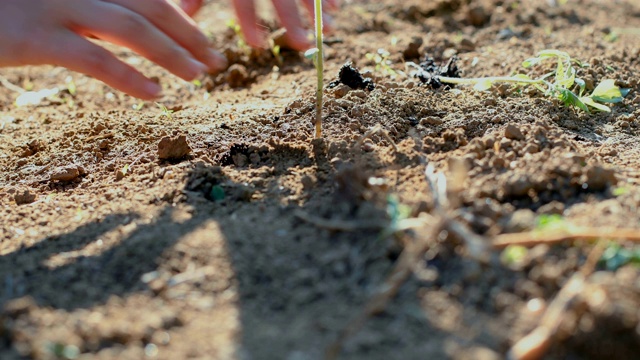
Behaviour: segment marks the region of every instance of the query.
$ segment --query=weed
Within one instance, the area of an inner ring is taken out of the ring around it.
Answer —
[[[392,69],[390,65],[392,63],[389,59],[390,53],[386,50],[381,48],[375,53],[368,53],[364,56],[370,61],[374,62],[376,71],[381,71],[388,75],[396,75],[396,71]]]
[[[439,76],[439,80],[444,83],[455,84],[473,84],[475,89],[479,91],[489,90],[495,83],[510,83],[520,86],[533,86],[541,91],[546,95],[553,97],[563,102],[565,106],[578,108],[589,113],[591,108],[600,111],[610,112],[610,108],[602,103],[619,103],[629,93],[630,89],[620,89],[612,79],[604,79],[596,87],[590,95],[584,95],[585,87],[585,81],[576,76],[576,67],[587,67],[581,62],[572,58],[565,52],[554,50],[545,50],[538,53],[536,57],[525,60],[522,66],[529,68],[548,60],[556,60],[556,69],[546,74],[541,77],[534,79],[525,74],[518,74],[511,76],[475,78],[455,78]]]
[[[244,53],[247,54],[251,52],[251,49],[245,41],[243,36],[241,27],[240,26],[235,20],[236,19],[229,19],[226,24],[228,28],[232,30],[235,34],[237,38],[238,39],[236,44],[239,49]]]
[[[169,120],[173,120],[173,115],[174,110],[171,110],[167,108],[163,105],[159,103],[156,102],[156,105],[160,108],[161,112],[161,114],[157,116],[164,116],[168,118]]]
[[[68,75],[65,79],[65,82],[67,86],[67,91],[68,91],[70,95],[75,96],[77,93],[77,87],[74,80],[73,81],[73,77],[69,76]]]
[[[269,41],[270,49],[277,62],[279,66],[282,66],[283,62],[283,58],[281,54],[281,49],[280,45],[276,45],[273,39],[269,39]]]
[[[626,248],[617,243],[611,242],[604,251],[600,260],[600,262],[607,270],[614,271],[627,264],[631,264],[640,265],[640,248],[636,247],[633,249]]]
[[[621,186],[620,187],[616,187],[612,189],[612,195],[616,196],[621,196],[629,193],[630,191],[629,187]]]
[[[508,245],[502,252],[500,256],[502,263],[508,266],[512,267],[516,267],[523,264],[528,254],[528,250],[526,247],[519,245]]]

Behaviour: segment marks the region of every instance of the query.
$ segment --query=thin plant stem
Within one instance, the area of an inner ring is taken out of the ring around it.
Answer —
[[[323,37],[322,4],[322,0],[315,0],[315,19],[316,41],[316,46],[318,50],[316,54],[317,83],[316,102],[315,134],[316,138],[322,138],[322,116],[323,94]]]
[[[495,82],[514,83],[539,84],[550,84],[542,79],[524,79],[513,77],[495,77],[473,78],[456,78],[440,76],[438,78],[441,82],[445,83],[454,84],[476,84],[485,81]]]

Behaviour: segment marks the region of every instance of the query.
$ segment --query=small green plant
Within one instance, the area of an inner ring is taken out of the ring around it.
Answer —
[[[627,264],[633,264],[640,267],[640,248],[638,247],[631,249],[626,248],[617,243],[611,242],[604,251],[600,260],[600,262],[607,270],[614,271]]]
[[[518,245],[508,245],[502,252],[500,256],[502,263],[508,266],[512,267],[516,267],[523,264],[528,254],[528,250],[526,247]]]
[[[315,22],[316,42],[316,47],[308,50],[305,53],[305,57],[313,59],[317,72],[316,106],[315,127],[315,138],[322,138],[322,132],[321,128],[322,124],[323,87],[323,41],[322,0],[315,0],[314,5]]]
[[[228,28],[232,30],[235,34],[237,38],[238,39],[236,44],[239,49],[243,52],[247,54],[250,53],[251,49],[245,41],[243,36],[241,27],[240,26],[235,20],[236,19],[229,19],[226,24]]]
[[[624,195],[629,193],[630,192],[630,188],[624,186],[620,186],[612,189],[612,195],[616,196],[616,197]]]
[[[166,107],[162,104],[156,102],[156,105],[160,108],[161,112],[162,113],[158,116],[164,116],[170,120],[173,120],[173,114],[174,110],[171,110]]]
[[[273,39],[269,39],[269,41],[270,49],[279,66],[282,66],[283,62],[283,58],[281,54],[281,49],[280,45],[276,45]]]
[[[553,230],[566,229],[569,225],[565,219],[561,215],[557,214],[543,214],[536,218],[536,222],[535,227],[536,230]]]
[[[381,71],[388,75],[396,75],[396,71],[392,69],[390,65],[392,63],[389,59],[390,53],[386,50],[381,48],[375,53],[368,53],[364,56],[370,61],[374,62],[376,71]]]
[[[489,90],[495,83],[510,83],[519,86],[534,86],[542,92],[563,102],[565,106],[578,108],[586,112],[590,112],[590,108],[600,111],[611,112],[610,108],[603,103],[620,103],[630,90],[619,88],[612,79],[604,79],[596,87],[590,95],[584,95],[586,82],[576,76],[576,67],[587,67],[581,62],[572,58],[565,52],[554,50],[544,50],[538,53],[536,57],[525,60],[522,66],[529,68],[548,60],[556,60],[556,69],[534,80],[526,74],[518,74],[511,76],[475,78],[463,78],[439,77],[441,82],[452,84],[472,84],[477,91]]]

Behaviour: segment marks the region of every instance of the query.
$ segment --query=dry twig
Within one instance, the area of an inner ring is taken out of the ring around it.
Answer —
[[[568,227],[565,229],[557,229],[545,231],[537,231],[498,235],[493,239],[492,246],[499,249],[511,245],[530,246],[534,246],[542,243],[549,244],[559,243],[565,241],[574,241],[579,239],[590,240],[596,240],[604,238],[609,239],[616,239],[636,242],[640,242],[640,230],[634,229],[608,229],[584,227],[578,227],[572,228]]]
[[[591,251],[586,261],[581,268],[579,272],[575,273],[560,290],[553,301],[551,302],[542,316],[538,326],[532,331],[514,344],[507,354],[507,359],[512,360],[535,360],[541,358],[545,353],[554,340],[555,335],[563,320],[565,314],[570,308],[573,301],[578,295],[584,291],[587,277],[594,271],[596,265],[604,250],[603,242],[599,242]]]

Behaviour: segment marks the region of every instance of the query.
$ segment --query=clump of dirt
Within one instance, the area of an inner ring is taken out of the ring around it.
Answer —
[[[269,159],[269,150],[267,146],[261,146],[259,147],[243,143],[238,144],[233,144],[229,149],[229,150],[222,153],[216,158],[216,162],[224,166],[233,165],[239,167],[244,167],[248,165],[257,166]]]
[[[418,64],[419,68],[413,69],[413,76],[419,79],[423,84],[435,89],[439,88],[443,85],[439,78],[440,76],[456,78],[460,78],[460,71],[457,65],[458,57],[454,56],[449,59],[445,65],[438,65],[433,58],[427,55],[424,60]]]
[[[340,69],[337,79],[333,81],[329,84],[329,88],[333,88],[341,84],[348,86],[353,89],[358,89],[371,91],[375,89],[375,85],[373,79],[364,77],[357,68],[353,66],[353,63],[347,61]]]
[[[174,137],[168,136],[164,137],[159,141],[157,151],[158,158],[161,160],[178,160],[183,158],[190,154],[192,150],[189,144],[188,144],[186,135],[182,134]]]

